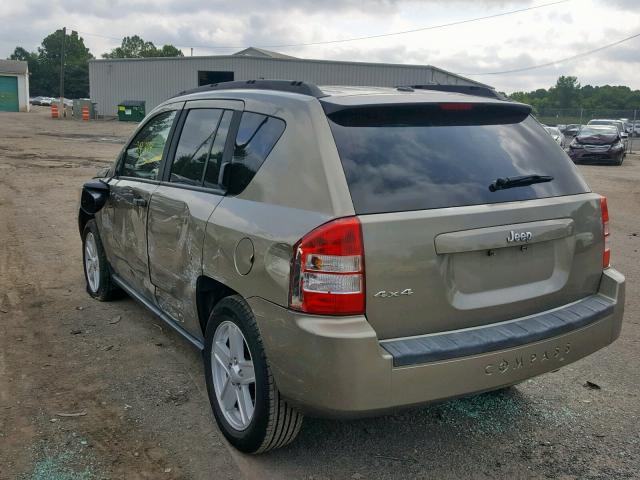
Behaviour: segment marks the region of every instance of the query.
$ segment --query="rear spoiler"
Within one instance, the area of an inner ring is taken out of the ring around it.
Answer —
[[[459,101],[419,102],[379,103],[363,104],[341,104],[321,101],[325,113],[331,121],[343,126],[361,127],[396,126],[420,127],[425,126],[452,126],[510,124],[522,122],[531,112],[531,106],[516,102],[505,102],[493,100],[465,102],[455,98]]]
[[[493,89],[495,88],[481,86],[459,85],[422,84],[424,85],[412,85],[408,87],[414,90],[433,90],[445,92],[461,93],[471,95],[497,99],[497,100],[510,101],[507,97]]]

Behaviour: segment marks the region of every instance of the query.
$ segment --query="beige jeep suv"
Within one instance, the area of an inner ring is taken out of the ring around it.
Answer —
[[[250,81],[206,86],[167,100],[146,117],[107,173],[84,185],[79,216],[88,293],[104,301],[120,289],[139,301],[203,352],[207,386],[215,418],[227,439],[242,451],[256,453],[283,446],[297,436],[304,415],[355,417],[501,388],[562,367],[612,343],[620,333],[624,301],[624,277],[610,266],[607,199],[591,192],[574,165],[524,105],[491,97],[491,92],[475,91],[474,95],[426,87],[378,88],[318,87],[300,82]]]

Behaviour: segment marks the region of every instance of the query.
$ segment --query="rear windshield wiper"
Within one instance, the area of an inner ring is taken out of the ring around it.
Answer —
[[[529,175],[513,177],[498,178],[489,186],[489,190],[493,192],[499,190],[530,185],[540,183],[551,182],[555,177],[533,174],[535,175]]]

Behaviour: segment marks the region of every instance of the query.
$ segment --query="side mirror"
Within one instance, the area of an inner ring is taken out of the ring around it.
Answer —
[[[105,204],[109,196],[109,184],[100,180],[91,180],[83,185],[80,204],[81,209],[86,213],[90,215],[95,215]]]

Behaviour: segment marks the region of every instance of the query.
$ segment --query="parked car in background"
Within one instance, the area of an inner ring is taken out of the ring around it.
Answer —
[[[634,137],[635,136],[640,136],[640,121],[635,121],[632,128]]]
[[[49,106],[53,103],[59,103],[60,99],[57,97],[36,96],[30,98],[30,105]],[[64,105],[68,107],[73,107],[73,99],[64,98]]]
[[[568,137],[574,137],[577,133],[581,126],[582,125],[576,124],[571,124],[567,125],[563,132],[564,135]]]
[[[563,148],[565,147],[565,138],[563,133],[556,127],[545,126],[546,131],[551,135],[555,142]]]
[[[625,147],[617,127],[613,125],[588,125],[582,127],[569,146],[569,157],[576,163],[607,163],[617,165],[622,165],[625,155]]]
[[[60,104],[60,100],[62,100],[58,97],[49,97],[51,104],[56,104],[59,106]],[[64,98],[63,101],[63,102],[65,106],[70,105],[72,105],[72,100]]]
[[[623,121],[614,119],[593,119],[588,122],[588,125],[599,126],[611,125],[616,127],[618,131],[620,137],[624,145],[625,152],[628,148],[628,134],[625,129]]]
[[[619,118],[618,120],[622,121],[623,123],[624,128],[625,132],[629,134],[632,133],[632,127],[631,123],[628,118]]]
[[[108,171],[84,186],[78,215],[87,292],[98,300],[107,301],[118,288],[126,291],[202,351],[206,384],[214,415],[227,441],[244,452],[259,453],[288,444],[299,431],[304,413],[328,417],[360,417],[511,386],[546,372],[554,371],[611,344],[620,334],[624,305],[624,276],[611,267],[607,199],[591,191],[578,170],[533,117],[528,105],[468,94],[393,88],[320,87],[302,82],[255,80],[221,83],[183,92],[156,107],[141,123]]]
[[[30,104],[38,106],[42,105],[44,104],[42,103],[47,101],[47,97],[39,96],[35,96],[37,97],[31,97],[30,100]]]

